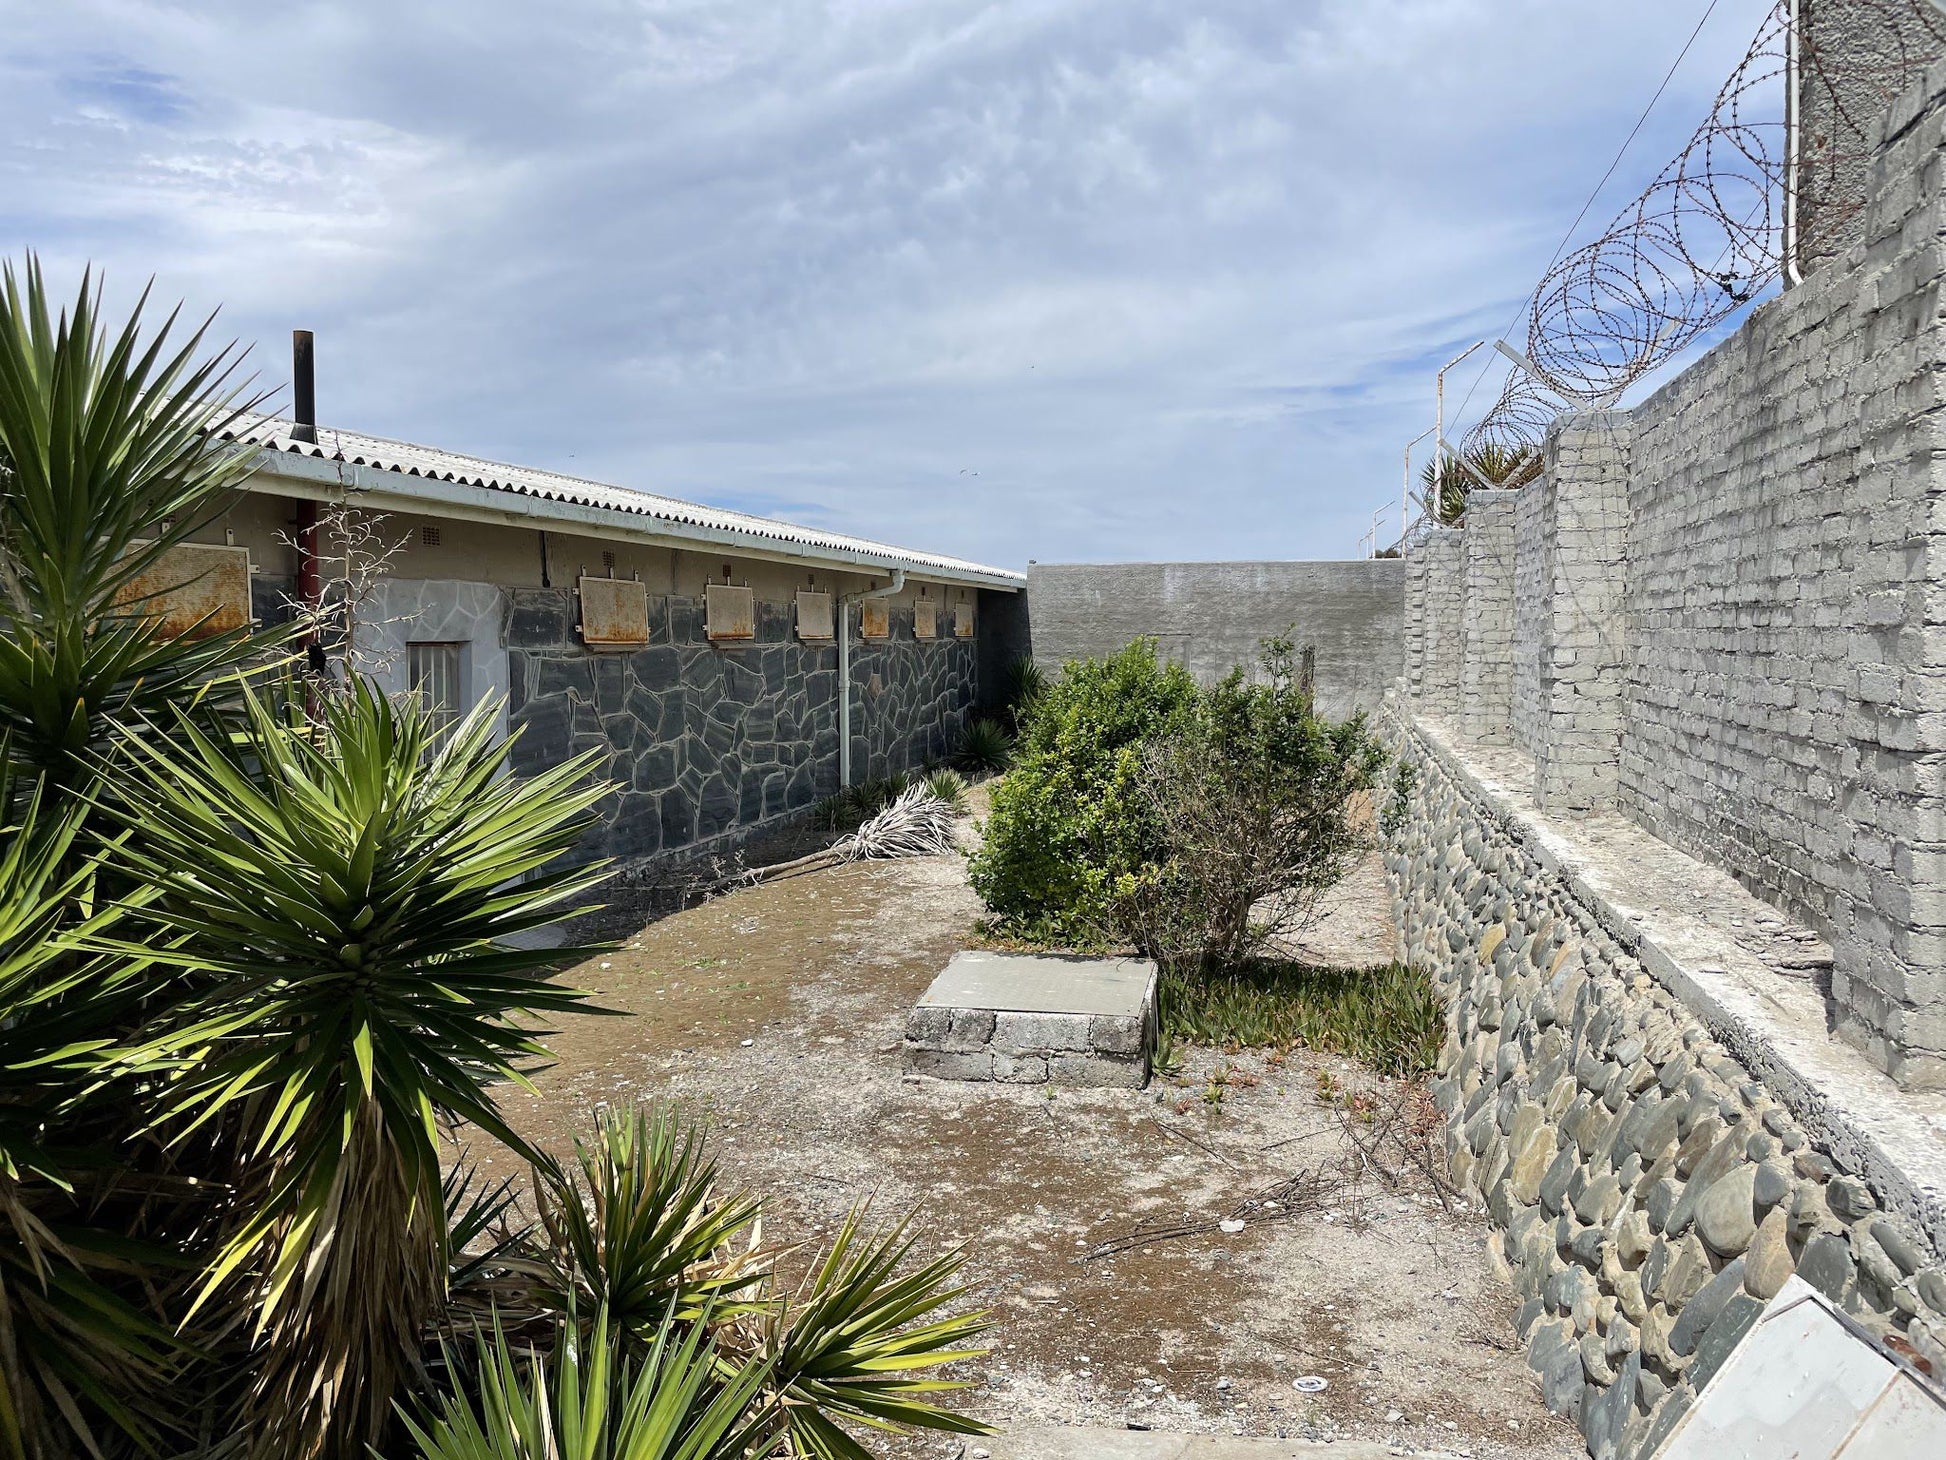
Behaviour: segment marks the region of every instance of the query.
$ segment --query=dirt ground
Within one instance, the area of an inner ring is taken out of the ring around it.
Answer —
[[[962,1366],[965,1409],[994,1425],[1081,1424],[1303,1438],[1354,1438],[1477,1456],[1582,1456],[1574,1431],[1546,1413],[1512,1338],[1512,1296],[1494,1272],[1483,1213],[1447,1214],[1422,1178],[1394,1190],[1375,1178],[1335,1191],[1311,1214],[1183,1237],[1096,1259],[1088,1254],[1149,1218],[1217,1215],[1278,1180],[1350,1158],[1342,1123],[1319,1099],[1319,1074],[1352,1084],[1361,1078],[1345,1061],[1301,1054],[1282,1062],[1189,1049],[1180,1074],[1138,1092],[968,1085],[902,1077],[899,1046],[906,1011],[951,954],[968,942],[980,912],[958,856],[848,866],[737,891],[648,925],[564,975],[631,1017],[571,1019],[549,1042],[560,1062],[537,1077],[539,1096],[503,1092],[516,1127],[559,1152],[602,1105],[672,1098],[707,1120],[728,1180],[765,1194],[767,1241],[815,1241],[862,1199],[887,1219],[914,1209],[924,1251],[966,1246],[968,1303],[992,1311],[991,1355]],[[1316,939],[1384,956],[1383,935],[1369,931],[1375,891],[1360,884]],[[884,1443],[888,1456],[976,1454],[960,1440],[929,1436]],[[1294,1379],[1323,1378],[1322,1392],[1299,1392]]]

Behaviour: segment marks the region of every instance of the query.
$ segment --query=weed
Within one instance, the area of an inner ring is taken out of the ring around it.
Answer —
[[[1235,974],[1190,978],[1165,976],[1161,1002],[1162,1021],[1173,1042],[1248,1048],[1304,1046],[1315,1050],[1354,1057],[1385,1074],[1416,1074],[1433,1068],[1443,1037],[1443,1012],[1428,978],[1400,964],[1369,970],[1313,969],[1285,963],[1258,962]]]

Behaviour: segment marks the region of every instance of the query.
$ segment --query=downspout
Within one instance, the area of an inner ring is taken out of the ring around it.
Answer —
[[[319,515],[317,500],[305,498],[296,503],[297,586],[299,604],[314,626],[321,603],[321,587],[317,546]],[[316,444],[314,337],[310,330],[293,330],[293,415],[292,440],[309,444]],[[306,638],[307,659],[313,672],[323,671],[323,647],[314,631]]]
[[[840,789],[848,789],[852,783],[851,750],[851,696],[849,634],[849,607],[866,600],[893,596],[902,590],[906,582],[906,569],[893,569],[890,583],[884,588],[843,596],[838,600],[837,632],[839,694],[839,759]]]

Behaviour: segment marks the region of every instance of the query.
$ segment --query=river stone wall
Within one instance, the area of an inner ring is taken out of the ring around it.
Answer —
[[[1633,955],[1623,915],[1584,900],[1523,826],[1466,779],[1422,731],[1389,714],[1386,724],[1415,781],[1385,857],[1399,895],[1401,945],[1410,961],[1435,975],[1448,1006],[1448,1033],[1436,1081],[1455,1177],[1484,1201],[1521,1301],[1517,1325],[1550,1407],[1577,1420],[1596,1460],[1649,1456],[1793,1271],[1825,1293],[1893,1348],[1946,1373],[1946,1272],[1914,1223],[1881,1209],[1911,1197],[1878,1188],[1840,1158]]]
[[[510,728],[520,732],[510,756],[516,774],[531,774],[591,748],[601,754],[601,773],[620,787],[600,808],[601,823],[587,844],[590,854],[629,859],[731,841],[763,821],[807,807],[838,790],[837,648],[797,641],[789,604],[758,602],[756,640],[731,646],[713,644],[705,634],[703,604],[685,596],[650,597],[650,644],[632,653],[589,652],[576,637],[573,596],[567,589],[507,589],[502,634],[508,655]],[[911,609],[892,608],[889,640],[862,642],[852,609],[853,780],[917,770],[948,755],[958,742],[977,691],[975,642],[915,639]]]

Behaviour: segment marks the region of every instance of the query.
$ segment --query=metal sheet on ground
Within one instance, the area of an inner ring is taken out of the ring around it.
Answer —
[[[1773,1298],[1763,1316],[1716,1373],[1692,1409],[1657,1454],[1657,1460],[1917,1460],[1946,1455],[1946,1400],[1888,1357],[1805,1282],[1793,1276]]]

